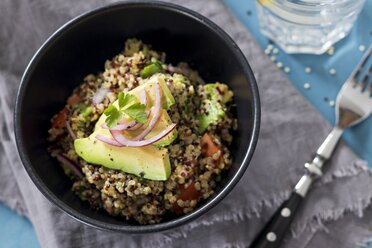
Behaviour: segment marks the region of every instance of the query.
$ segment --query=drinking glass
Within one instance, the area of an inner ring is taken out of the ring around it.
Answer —
[[[348,34],[363,6],[365,0],[257,0],[256,2],[261,32],[266,36],[277,43],[282,49],[288,53],[305,53],[320,54],[325,52],[336,42],[342,39]]]

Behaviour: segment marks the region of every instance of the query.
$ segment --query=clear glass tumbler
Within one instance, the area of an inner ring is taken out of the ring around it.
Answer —
[[[288,53],[306,53],[319,54],[323,53],[335,43],[343,38],[348,34],[363,6],[365,0],[257,0],[257,10],[260,23],[261,32],[266,36],[276,42],[282,49]]]

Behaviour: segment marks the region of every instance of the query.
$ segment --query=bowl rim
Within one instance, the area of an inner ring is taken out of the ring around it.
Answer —
[[[22,163],[29,176],[38,189],[45,197],[60,209],[73,218],[87,225],[101,230],[128,233],[142,233],[157,232],[181,226],[201,216],[214,207],[223,199],[228,195],[244,174],[253,155],[258,140],[260,125],[260,102],[257,84],[253,73],[245,57],[237,45],[230,36],[217,25],[206,17],[194,11],[179,5],[170,3],[150,0],[131,0],[133,1],[118,2],[110,4],[87,11],[71,19],[55,31],[41,46],[34,55],[27,66],[21,79],[16,98],[14,113],[14,125],[16,144]],[[213,196],[195,210],[178,218],[169,221],[156,224],[142,225],[124,225],[108,223],[89,217],[74,209],[60,199],[44,184],[42,180],[36,173],[31,162],[27,156],[21,128],[21,111],[23,104],[23,98],[25,94],[25,89],[29,81],[30,76],[39,61],[53,42],[66,32],[69,28],[83,20],[87,19],[103,12],[125,7],[146,7],[162,9],[186,16],[205,26],[211,31],[217,34],[233,52],[233,55],[237,58],[249,80],[249,86],[251,90],[253,111],[252,109],[253,120],[252,135],[243,160],[235,174],[219,193]]]

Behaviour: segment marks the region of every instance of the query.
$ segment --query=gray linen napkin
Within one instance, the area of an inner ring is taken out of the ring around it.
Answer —
[[[35,51],[50,34],[70,18],[85,11],[115,1],[105,0],[77,1],[69,0],[26,0],[22,1],[2,0],[0,6],[0,110],[2,114],[0,126],[0,200],[9,206],[30,219],[35,227],[37,235],[43,247],[235,247],[243,247],[247,245],[280,203],[290,194],[290,190],[303,171],[302,166],[310,157],[330,129],[330,125],[309,105],[265,56],[244,27],[234,17],[221,2],[214,0],[183,0],[172,1],[195,10],[210,18],[231,35],[247,57],[256,75],[260,90],[262,105],[262,122],[259,142],[253,160],[245,175],[232,192],[219,205],[202,217],[182,227],[160,233],[141,235],[131,235],[111,233],[97,230],[82,224],[63,213],[45,199],[32,183],[22,166],[17,153],[14,140],[12,115],[16,91],[22,72]],[[372,197],[372,176],[365,162],[358,159],[342,142],[329,165],[327,174],[317,183],[299,213],[292,227],[292,232],[282,247],[355,247],[372,238],[372,209],[370,205]]]

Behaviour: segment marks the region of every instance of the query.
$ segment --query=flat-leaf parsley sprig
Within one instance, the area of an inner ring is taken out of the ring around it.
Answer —
[[[119,108],[111,104],[104,112],[107,117],[105,121],[107,126],[111,128],[115,127],[124,114],[128,116],[137,122],[143,124],[147,122],[146,106],[140,103],[138,99],[132,94],[127,94],[120,92],[118,96],[118,102]]]

